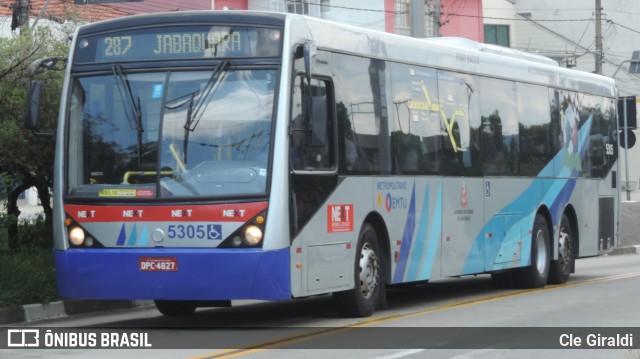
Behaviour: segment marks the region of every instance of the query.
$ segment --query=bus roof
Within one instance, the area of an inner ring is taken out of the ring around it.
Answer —
[[[225,11],[195,10],[193,11],[182,11],[142,14],[128,16],[96,22],[84,25],[79,28],[79,35],[82,35],[130,27],[142,27],[162,25],[164,26],[169,25],[200,23],[209,23],[213,21],[219,21],[230,24],[239,23],[272,26],[284,26],[285,20],[288,14],[272,12],[236,11]]]
[[[435,68],[526,82],[613,97],[618,96],[614,80],[608,77],[558,66],[556,61],[539,55],[493,45],[481,44],[468,39],[446,37],[442,38],[427,38],[421,39],[351,26],[300,15],[289,14],[288,18],[292,28],[291,34],[310,34],[318,48]]]
[[[559,67],[556,61],[542,56],[499,46],[478,43],[468,39],[447,37],[420,39],[357,27],[302,15],[271,12],[251,11],[183,11],[137,15],[103,21],[82,26],[78,30],[78,36],[126,27],[144,27],[157,25],[205,23],[214,21],[224,23],[240,23],[273,26],[287,26],[291,45],[304,43],[309,40],[315,41],[317,48],[327,50],[446,70],[520,81],[613,97],[617,95],[614,79],[586,72]]]

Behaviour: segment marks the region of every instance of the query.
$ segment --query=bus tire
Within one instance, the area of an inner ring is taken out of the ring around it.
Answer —
[[[174,300],[155,300],[155,305],[159,312],[165,316],[186,316],[190,315],[194,313],[196,309],[196,305],[190,301]]]
[[[354,289],[333,293],[333,298],[340,314],[346,317],[367,317],[372,315],[375,310],[379,300],[384,294],[382,259],[378,243],[377,234],[374,228],[369,223],[365,223],[360,233],[357,246],[354,267]]]
[[[563,214],[560,224],[558,247],[558,259],[551,262],[550,274],[548,282],[551,284],[562,284],[567,282],[569,278],[575,261],[574,254],[574,244],[575,239],[571,222],[566,214]]]
[[[549,230],[546,219],[538,213],[535,218],[532,235],[531,244],[530,265],[526,267],[519,269],[517,273],[517,283],[524,288],[542,288],[547,282],[550,270],[550,239]]]

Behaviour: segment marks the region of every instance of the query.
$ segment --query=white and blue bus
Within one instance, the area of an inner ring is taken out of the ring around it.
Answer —
[[[617,92],[613,79],[563,68],[550,59],[459,39],[416,39],[357,28],[292,14],[224,11],[201,11],[132,16],[81,26],[75,33],[66,68],[57,133],[54,199],[54,254],[59,295],[74,298],[154,300],[163,315],[188,315],[201,306],[225,305],[236,299],[282,300],[332,293],[341,314],[367,317],[384,303],[385,286],[449,277],[488,273],[499,286],[537,287],[568,281],[576,258],[599,255],[616,245],[618,234],[618,133],[616,111]]]

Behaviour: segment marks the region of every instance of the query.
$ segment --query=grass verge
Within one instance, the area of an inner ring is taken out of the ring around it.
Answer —
[[[51,248],[51,228],[45,225],[41,217],[31,221],[20,221],[19,226],[19,239],[20,247],[16,253],[9,253],[6,227],[2,226],[3,220],[0,221],[0,307],[38,303],[47,303],[60,299],[57,294],[53,256]]]

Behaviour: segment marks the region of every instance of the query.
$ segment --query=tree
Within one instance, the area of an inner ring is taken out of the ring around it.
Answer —
[[[51,56],[66,56],[68,52],[68,41],[65,36],[57,35],[55,31],[47,27],[38,27],[33,33],[13,38],[0,38],[0,112],[0,174],[2,178],[2,185],[7,195],[7,214],[4,225],[7,227],[10,251],[15,252],[21,244],[17,242],[19,210],[17,206],[18,195],[30,187],[35,187],[44,210],[46,224],[52,224],[52,210],[49,191],[52,186],[54,150],[55,144],[54,137],[37,135],[23,128],[22,124],[29,81],[28,67],[35,59]],[[38,132],[54,132],[56,126],[63,72],[48,71],[38,75],[44,87],[40,116],[41,128]]]

